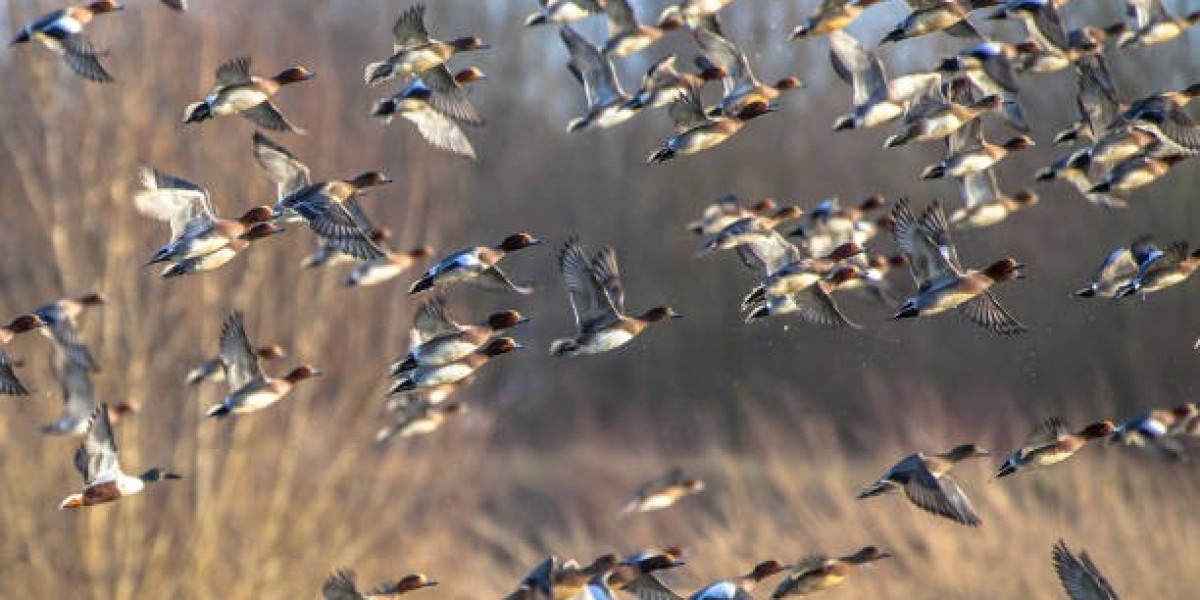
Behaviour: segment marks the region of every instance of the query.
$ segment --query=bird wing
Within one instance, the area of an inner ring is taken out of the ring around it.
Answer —
[[[330,197],[327,191],[328,182],[318,182],[296,191],[280,202],[283,206],[292,209],[307,221],[310,227],[323,241],[341,252],[362,260],[372,260],[384,257],[386,253],[370,239],[370,233],[364,230],[364,226],[346,204]]]
[[[947,266],[956,273],[961,273],[963,269],[952,240],[947,218],[940,200],[934,200],[926,209],[920,220],[920,228],[926,237],[936,248],[938,253],[944,260]]]
[[[89,371],[70,358],[66,353],[56,350],[54,358],[52,362],[54,374],[61,384],[63,396],[64,416],[71,419],[80,420],[85,419],[95,411],[96,407],[94,388]]]
[[[982,524],[969,500],[950,476],[936,477],[925,467],[923,462],[917,461],[921,465],[912,470],[904,486],[905,495],[915,505],[929,512],[966,525],[976,526]]]
[[[636,596],[640,600],[684,600],[681,596],[669,588],[656,577],[652,574],[647,573],[632,580],[624,587],[624,591]]]
[[[583,84],[588,105],[592,107],[606,106],[619,100],[623,95],[611,61],[602,54],[600,50],[585,39],[569,26],[563,26],[560,30],[560,35],[568,50],[570,57],[569,65],[577,75]]]
[[[1117,596],[1109,584],[1099,572],[1084,553],[1082,561],[1073,555],[1063,541],[1059,540],[1053,549],[1052,556],[1054,567],[1061,584],[1071,600],[1117,600]]]
[[[983,172],[970,174],[957,180],[961,195],[967,209],[972,209],[982,204],[994,200],[998,195],[998,186],[994,172],[990,169]]]
[[[227,380],[231,392],[238,391],[249,383],[264,377],[256,355],[250,343],[244,327],[243,314],[239,311],[231,314],[226,321],[223,327],[220,340],[220,350],[219,355],[225,370]]]
[[[417,111],[406,111],[401,114],[404,118],[414,124],[423,138],[433,146],[471,159],[476,158],[476,153],[470,141],[460,127],[451,117],[431,108]]]
[[[251,64],[251,58],[246,56],[240,56],[229,60],[218,67],[216,71],[216,82],[219,87],[226,87],[236,85],[243,85],[251,82],[250,68]]]
[[[707,123],[711,120],[706,116],[699,93],[695,86],[687,86],[669,106],[668,112],[678,131],[685,131]]]
[[[695,35],[696,39],[704,54],[710,61],[726,73],[723,82],[726,97],[742,93],[757,86],[757,80],[751,70],[745,55],[728,39],[708,30],[696,30]]]
[[[429,104],[436,111],[461,123],[479,127],[485,123],[483,118],[467,97],[465,88],[458,83],[444,64],[421,73],[420,78],[432,93],[429,99]]]
[[[1138,271],[1138,265],[1131,250],[1123,247],[1114,250],[1108,255],[1096,273],[1094,281],[1101,282],[1123,282],[1135,276]]]
[[[258,164],[267,174],[270,179],[277,184],[285,195],[309,184],[311,178],[309,168],[284,147],[256,131],[253,137],[253,154]]]
[[[625,292],[620,277],[615,249],[611,247],[605,247],[594,255],[591,262],[591,270],[599,289],[604,294],[607,305],[619,313],[625,313]]]
[[[355,575],[353,571],[345,570],[338,570],[331,575],[325,582],[322,588],[322,592],[324,600],[362,600],[363,596],[357,591],[355,584]]]
[[[567,242],[559,256],[559,264],[578,330],[582,333],[587,329],[620,317],[620,312],[613,298],[599,280],[593,266],[589,262],[583,248],[573,237]]]
[[[398,53],[429,42],[430,38],[424,22],[425,4],[418,4],[401,13],[393,27],[394,45],[394,52]]]
[[[87,433],[75,456],[75,466],[83,477],[85,485],[98,481],[106,481],[114,479],[120,472],[117,454],[117,449],[106,404],[100,404],[89,418]]]
[[[919,288],[923,289],[932,282],[955,272],[954,268],[940,250],[937,243],[928,236],[923,225],[919,224],[909,208],[907,199],[900,199],[891,213],[895,223],[893,232],[897,245],[908,260],[909,268]]]
[[[139,169],[139,177],[144,189],[134,194],[135,205],[141,214],[170,223],[172,241],[177,240],[188,231],[211,226],[216,218],[208,193],[203,187],[179,178],[168,175],[148,166],[144,166]]]
[[[450,318],[446,309],[446,298],[441,295],[437,295],[421,305],[414,318],[413,331],[411,338],[411,345],[415,346],[428,340],[443,334],[460,330],[461,326]]]
[[[1066,424],[1059,417],[1052,417],[1047,419],[1036,427],[1025,440],[1023,447],[1028,448],[1032,448],[1045,445],[1056,441],[1068,432]]]
[[[836,304],[822,283],[819,282],[791,295],[791,299],[795,305],[796,311],[806,321],[822,326],[837,327],[855,326],[845,315]]]
[[[6,352],[0,349],[0,394],[17,396],[24,395],[28,395],[29,392],[16,375],[11,359]]]
[[[986,291],[959,306],[963,314],[970,320],[980,326],[994,333],[1001,335],[1013,335],[1024,332],[1028,329],[1002,306],[990,291]]]
[[[609,38],[614,38],[624,33],[636,30],[638,26],[636,18],[627,0],[605,0],[604,5],[604,10],[607,17],[608,29],[608,34]]]
[[[887,79],[881,61],[875,53],[866,50],[853,36],[843,31],[836,31],[829,34],[831,61],[834,65],[835,69],[852,88],[852,102],[855,107],[887,100],[889,96]]]
[[[776,230],[770,230],[749,242],[738,246],[737,251],[744,264],[748,267],[757,271],[764,276],[769,275],[786,265],[790,264],[803,258],[801,251]]]
[[[303,129],[298,127],[287,120],[273,103],[268,100],[238,113],[258,126],[268,130],[298,133],[304,133]]]
[[[63,58],[70,68],[77,74],[91,81],[105,83],[114,81],[113,77],[108,73],[98,59],[108,53],[99,51],[81,34],[76,33],[65,36],[59,40],[63,49]]]

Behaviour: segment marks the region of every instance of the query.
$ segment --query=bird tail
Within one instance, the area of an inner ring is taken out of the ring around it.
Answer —
[[[419,293],[434,287],[434,280],[430,275],[425,275],[411,285],[409,292],[410,295]]]
[[[197,102],[189,105],[185,111],[184,123],[190,123],[199,122],[213,118],[210,106],[205,102]]]
[[[647,159],[647,164],[652,164],[665,162],[675,156],[677,152],[673,149],[668,147],[662,147],[653,152]]]
[[[364,74],[365,83],[369,85],[377,85],[391,79],[395,74],[395,65],[385,60],[380,62],[372,62],[366,68]]]
[[[386,124],[390,122],[398,109],[398,103],[392,98],[377,100],[372,109],[371,116],[379,118]]]
[[[206,412],[206,416],[218,418],[222,418],[232,413],[230,409],[226,404],[222,403],[211,406]]]
[[[402,373],[416,368],[418,364],[414,357],[410,355],[402,361],[397,361],[391,365],[391,374],[393,377],[398,376]]]
[[[579,349],[579,345],[576,340],[568,338],[562,338],[553,341],[550,347],[550,354],[553,356],[560,357],[570,355],[574,353]]]

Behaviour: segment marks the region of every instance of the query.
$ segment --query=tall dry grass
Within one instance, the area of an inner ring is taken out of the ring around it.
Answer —
[[[850,302],[870,328],[860,335],[773,324],[746,328],[734,313],[748,276],[730,261],[692,261],[696,242],[678,229],[702,203],[727,190],[804,202],[835,193],[847,198],[882,190],[922,199],[953,191],[913,181],[932,149],[881,158],[871,134],[831,138],[826,125],[845,104],[846,90],[832,86],[821,46],[787,46],[778,24],[798,22],[801,6],[744,2],[731,7],[727,23],[767,75],[799,70],[812,85],[772,123],[709,155],[659,169],[644,169],[641,157],[669,128],[658,115],[616,132],[569,138],[561,130],[579,102],[553,30],[523,31],[518,24],[532,3],[430,2],[436,28],[479,32],[501,51],[477,58],[492,79],[476,89],[489,128],[470,132],[482,158],[475,166],[432,151],[401,123],[383,129],[365,116],[372,99],[387,90],[362,88],[361,65],[387,49],[395,2],[194,0],[195,10],[181,17],[145,0],[94,25],[119,85],[84,85],[38,47],[0,54],[0,306],[10,315],[61,295],[101,289],[112,303],[85,318],[84,332],[103,366],[95,381],[101,401],[140,403],[143,413],[119,425],[123,462],[131,471],[162,464],[188,476],[110,506],[65,515],[54,507],[79,484],[70,460],[76,441],[39,436],[36,426],[57,414],[58,396],[36,335],[6,348],[29,363],[21,375],[37,392],[0,407],[0,598],[242,598],[313,597],[329,570],[350,565],[367,581],[423,569],[445,582],[428,596],[463,598],[501,594],[548,551],[578,557],[660,543],[685,544],[690,565],[674,579],[682,589],[738,572],[764,556],[786,559],[877,542],[898,554],[835,595],[990,598],[1052,597],[1049,546],[1059,534],[1090,551],[1120,589],[1183,598],[1194,588],[1196,482],[1191,467],[1161,468],[1100,448],[1052,471],[988,485],[986,464],[965,464],[961,479],[978,504],[986,526],[974,531],[928,517],[894,497],[857,503],[852,494],[904,453],[975,439],[1003,452],[1037,419],[1061,411],[1078,421],[1173,401],[1195,391],[1194,357],[1184,352],[1200,322],[1184,289],[1120,307],[1073,303],[1066,294],[1109,248],[1149,229],[1171,239],[1198,230],[1187,194],[1198,175],[1181,170],[1122,216],[1097,212],[1057,189],[1012,226],[960,239],[964,257],[1017,252],[1033,267],[1034,277],[1004,297],[1035,329],[1021,340],[993,340],[949,317],[909,327],[883,324],[879,306]],[[367,198],[369,210],[398,233],[400,246],[430,243],[448,251],[528,228],[556,243],[571,233],[618,248],[633,306],[669,301],[688,316],[616,354],[565,363],[544,356],[545,344],[571,326],[549,250],[513,258],[513,272],[544,290],[533,298],[457,295],[455,314],[477,315],[514,305],[535,318],[516,333],[533,349],[497,362],[464,395],[473,411],[436,436],[379,450],[368,441],[381,420],[384,365],[404,348],[412,304],[401,283],[347,293],[332,273],[304,273],[297,266],[313,242],[303,227],[264,243],[219,272],[168,282],[139,267],[166,232],[131,207],[135,167],[144,161],[209,187],[220,210],[231,213],[272,200],[273,189],[250,162],[250,126],[234,118],[186,128],[178,122],[184,106],[207,91],[216,65],[237,54],[251,54],[262,73],[300,62],[319,72],[318,79],[280,94],[282,111],[313,134],[278,138],[325,179],[379,167],[399,180]],[[254,341],[287,345],[291,362],[314,362],[329,374],[265,413],[217,424],[200,416],[221,389],[184,390],[180,382],[191,362],[214,353],[221,321],[233,309],[243,309]],[[676,463],[708,478],[710,491],[669,512],[617,521],[614,515],[628,489]],[[1131,94],[1180,85],[1200,75],[1193,39],[1116,64]],[[1039,81],[1028,99],[1041,124],[1066,123],[1070,78]],[[49,1],[6,1],[2,9],[12,26],[58,6]],[[1044,149],[1005,166],[1005,182],[1015,182],[1055,154]],[[951,46],[931,39],[937,49],[907,50],[889,57],[911,71]],[[1147,56],[1162,56],[1175,70],[1149,81]],[[667,45],[687,57],[694,51],[683,36]],[[629,82],[645,64],[625,65]]]

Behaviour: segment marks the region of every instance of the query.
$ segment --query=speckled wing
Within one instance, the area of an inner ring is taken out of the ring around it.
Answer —
[[[948,221],[940,200],[935,200],[925,211],[920,220],[920,229],[928,241],[933,244],[938,254],[950,269],[960,274],[963,269],[952,240]]]
[[[967,318],[976,324],[998,335],[1015,335],[1027,331],[1027,327],[1021,323],[1003,307],[990,291],[986,291],[978,296],[960,305],[960,309]]]
[[[55,376],[59,379],[62,388],[64,411],[64,418],[74,420],[84,420],[96,410],[96,403],[93,383],[89,371],[61,352],[56,350],[53,362]]]
[[[1107,581],[1095,567],[1084,552],[1081,560],[1073,555],[1063,541],[1059,540],[1053,549],[1052,556],[1055,570],[1062,586],[1071,600],[1118,600],[1118,596]]]
[[[971,209],[997,198],[998,190],[996,178],[993,170],[988,169],[983,172],[969,174],[957,180],[962,198],[967,209]]]
[[[791,299],[795,305],[796,312],[805,320],[814,324],[830,327],[858,327],[849,320],[836,304],[821,281],[802,290],[791,295]]]
[[[1032,431],[1023,444],[1023,448],[1034,448],[1046,445],[1054,442],[1067,433],[1067,425],[1059,418],[1055,417],[1051,417],[1042,422]]]
[[[30,394],[27,389],[18,378],[15,372],[11,359],[6,352],[0,349],[0,394],[14,396],[22,396]]]
[[[757,271],[764,276],[770,275],[784,266],[802,259],[803,255],[799,249],[775,230],[768,230],[762,235],[749,242],[737,246],[736,250],[744,265]]]
[[[725,97],[737,94],[749,88],[754,86],[754,77],[744,54],[729,40],[713,32],[705,30],[696,30],[695,35],[698,44],[701,48],[703,53],[711,62],[724,71],[726,75],[722,80]]]
[[[263,378],[263,374],[244,327],[244,318],[240,311],[230,315],[223,326],[220,342],[220,351],[219,355],[225,370],[227,380],[231,392],[236,392],[252,381]]]
[[[89,426],[83,442],[78,449],[75,456],[75,466],[83,477],[85,485],[100,481],[113,480],[120,471],[117,456],[117,448],[110,421],[107,404],[100,404],[89,419]]]

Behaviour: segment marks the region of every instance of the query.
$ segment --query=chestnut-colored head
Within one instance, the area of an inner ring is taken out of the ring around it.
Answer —
[[[33,314],[25,314],[13,319],[5,328],[14,333],[21,333],[31,331],[48,325],[40,316]]]
[[[459,85],[464,85],[480,81],[486,79],[486,74],[480,69],[474,66],[461,70],[455,74],[454,79]]]
[[[392,231],[388,228],[384,227],[380,227],[372,230],[369,235],[370,240],[377,244],[386,242],[392,238]]]
[[[1200,413],[1195,403],[1187,403],[1171,409],[1171,413],[1177,418],[1186,418]]]
[[[1039,199],[1036,194],[1028,190],[1020,190],[1013,195],[1013,199],[1017,204],[1025,206],[1036,204]]]
[[[988,451],[973,443],[957,445],[945,453],[946,458],[955,462],[970,458],[989,456],[990,454]]]
[[[518,250],[541,243],[542,241],[525,232],[521,232],[507,237],[496,247],[499,249],[508,252]]]
[[[765,102],[755,101],[747,104],[740,109],[736,116],[737,120],[747,121],[778,110],[777,106]]]
[[[801,80],[794,76],[790,76],[781,79],[776,82],[774,86],[777,89],[782,91],[802,88],[803,84]]]
[[[295,368],[283,378],[290,383],[294,383],[322,375],[322,372],[309,365],[302,365]]]
[[[363,173],[348,181],[350,185],[357,189],[378,186],[394,182],[386,175],[378,171],[369,171]]]
[[[883,195],[876,194],[868,197],[861,202],[858,208],[865,213],[883,208],[886,204],[886,199]]]
[[[530,320],[514,310],[510,310],[491,314],[487,321],[488,327],[494,331],[504,330],[526,322]]]
[[[433,255],[435,249],[430,246],[426,245],[421,247],[413,248],[406,253],[409,258],[414,259],[423,259]]]
[[[754,204],[750,207],[750,211],[756,214],[764,214],[775,210],[777,206],[776,201],[772,198],[766,198]]]
[[[285,84],[296,83],[310,80],[315,78],[315,73],[302,66],[293,66],[282,71],[273,78],[278,84]]]
[[[1011,139],[1004,143],[1003,146],[1006,150],[1013,151],[1023,150],[1034,147],[1035,143],[1029,136],[1019,136]]]
[[[864,249],[856,243],[852,242],[848,242],[840,245],[830,252],[827,258],[831,260],[838,261],[844,260],[863,253]]]
[[[757,564],[747,577],[756,581],[760,581],[783,571],[787,568],[776,560],[768,560]]]
[[[525,347],[510,337],[501,337],[493,340],[477,352],[487,356],[496,356],[524,348]]]
[[[283,228],[272,222],[257,223],[251,227],[245,232],[238,236],[241,240],[253,241],[260,240],[270,236],[284,232]]]
[[[286,356],[286,351],[281,345],[271,345],[258,348],[255,353],[258,358],[268,360],[277,359]]]
[[[771,217],[776,220],[781,221],[797,219],[804,214],[804,210],[797,205],[788,205],[776,211]]]
[[[244,225],[251,225],[267,221],[271,219],[273,215],[273,211],[270,207],[264,206],[257,206],[243,213],[237,220]]]
[[[416,590],[425,587],[437,585],[438,582],[429,578],[423,574],[418,573],[407,575],[402,578],[387,590],[396,595]]]
[[[827,277],[826,282],[835,288],[839,286],[862,276],[862,272],[858,267],[852,266],[844,266],[837,269]]]
[[[1103,421],[1086,426],[1079,434],[1083,439],[1091,440],[1106,437],[1114,433],[1115,429],[1115,425],[1110,421]]]
[[[92,2],[85,7],[91,12],[97,14],[119,11],[124,9],[124,6],[119,4],[113,0],[99,0],[101,1]]]
[[[897,254],[889,257],[888,260],[889,265],[894,268],[900,268],[907,267],[909,263],[908,259],[905,255],[901,254]]]
[[[668,318],[681,318],[682,316],[669,307],[656,307],[646,311],[639,319],[639,320],[647,322],[656,322],[664,320]]]
[[[96,292],[78,296],[74,301],[86,306],[93,306],[106,304],[107,300],[104,294]]]
[[[1024,265],[1011,257],[1007,257],[992,264],[983,271],[985,275],[997,282],[1023,278],[1023,271]]]
[[[686,22],[678,12],[664,12],[661,16],[656,26],[661,30],[666,31],[671,31],[683,28]]]
[[[477,37],[462,37],[452,41],[451,44],[457,51],[470,51],[490,49],[490,46]]]
[[[846,561],[855,564],[861,564],[890,557],[891,554],[884,552],[873,546],[866,546],[854,554],[844,558]]]

